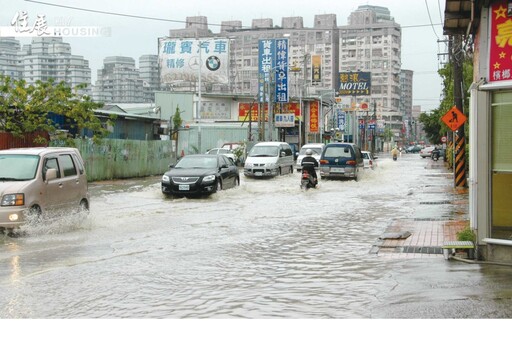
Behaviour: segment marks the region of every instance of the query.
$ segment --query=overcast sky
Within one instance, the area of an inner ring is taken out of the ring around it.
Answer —
[[[209,27],[215,33],[219,32],[221,21],[241,20],[243,26],[250,26],[253,19],[272,18],[275,25],[281,25],[281,17],[299,16],[303,17],[305,27],[313,27],[314,14],[336,14],[338,26],[346,25],[349,14],[361,5],[371,5],[387,7],[397,23],[402,26],[402,69],[414,70],[413,97],[413,105],[421,105],[423,111],[437,108],[441,93],[441,80],[437,73],[441,61],[438,54],[446,52],[446,44],[437,42],[445,38],[442,34],[442,25],[446,0],[378,0],[370,1],[348,0],[339,1],[325,0],[271,0],[247,1],[219,0],[215,1],[201,0],[172,1],[166,0],[148,0],[131,2],[119,0],[90,0],[86,1],[66,0],[45,0],[41,1],[9,0],[2,2],[2,8],[0,12],[0,27],[10,26],[11,21],[18,11],[27,11],[30,25],[34,24],[38,15],[45,15],[48,26],[98,26],[111,28],[111,37],[68,38],[63,40],[71,44],[73,54],[84,56],[90,63],[94,83],[96,79],[97,70],[102,67],[104,58],[110,56],[126,56],[134,58],[137,63],[140,56],[146,54],[158,54],[157,38],[167,36],[169,29],[184,29],[186,16],[207,16]],[[62,6],[123,14],[128,16],[118,16],[68,8]],[[141,16],[155,18],[152,20],[140,19],[129,16]],[[19,38],[23,44],[30,43],[30,38]]]

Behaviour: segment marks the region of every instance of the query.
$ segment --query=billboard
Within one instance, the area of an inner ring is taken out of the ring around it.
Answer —
[[[490,75],[489,79],[493,82],[501,81],[512,80],[512,61],[510,57],[512,54],[512,45],[510,45],[510,36],[512,24],[511,14],[509,14],[508,3],[510,2],[504,0],[493,3],[489,12],[491,29],[491,36],[489,40],[490,46],[489,64],[488,68]]]
[[[265,39],[259,40],[258,47],[258,71],[259,75],[258,96],[259,102],[265,102],[269,101],[267,93],[265,91],[265,84],[270,84],[272,79],[275,83],[275,89],[274,93],[275,97],[275,102],[282,103],[287,103],[289,98],[288,93],[288,39]]]
[[[160,78],[162,83],[167,84],[177,81],[189,81],[193,82],[198,81],[200,72],[202,81],[213,83],[228,83],[229,40],[208,38],[202,39],[183,39],[159,38],[159,56]]]
[[[340,82],[339,95],[349,95],[353,96],[364,95],[371,95],[371,72],[340,72],[339,76]]]

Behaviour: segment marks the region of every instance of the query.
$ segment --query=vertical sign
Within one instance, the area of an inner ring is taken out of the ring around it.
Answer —
[[[276,39],[275,42],[276,51],[275,52],[276,60],[275,65],[276,69],[275,86],[275,90],[276,102],[280,103],[284,103],[288,102],[288,39]]]
[[[341,132],[344,132],[345,130],[346,117],[346,113],[341,110],[343,109],[339,108],[336,108],[337,120],[337,126]]]
[[[259,102],[266,102],[265,85],[270,83],[270,72],[273,68],[275,64],[274,51],[274,39],[267,39],[265,40],[259,40],[259,51],[258,49],[259,57],[259,67],[258,65],[259,81],[258,92]]]
[[[512,80],[512,44],[511,40],[512,26],[512,14],[508,10],[508,1],[498,1],[491,6],[490,16],[491,28],[489,66],[489,77],[490,81],[497,81]]]
[[[267,39],[263,40],[259,40],[259,81],[258,92],[259,102],[265,102],[269,100],[265,91],[265,84],[271,84],[271,82],[275,80],[275,102],[284,103],[288,102],[288,39]]]
[[[310,132],[314,133],[318,133],[319,113],[319,105],[318,101],[312,101],[314,102],[310,102],[310,124],[309,128]]]
[[[312,61],[311,59],[312,67],[312,81],[315,82],[320,82],[321,80],[321,72],[322,56],[320,55],[312,55]]]

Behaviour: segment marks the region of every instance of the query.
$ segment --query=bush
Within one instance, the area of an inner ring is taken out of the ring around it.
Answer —
[[[456,233],[458,242],[459,241],[470,241],[475,243],[476,241],[476,236],[473,230],[472,231],[469,227],[465,227],[464,229]]]

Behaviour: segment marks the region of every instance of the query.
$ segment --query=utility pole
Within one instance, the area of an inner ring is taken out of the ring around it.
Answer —
[[[463,113],[463,69],[464,53],[462,47],[462,36],[460,35],[453,36],[453,41],[451,53],[453,63],[454,97],[455,106]],[[465,136],[465,124],[462,124],[454,133],[454,183],[455,187],[467,187],[466,175]]]

